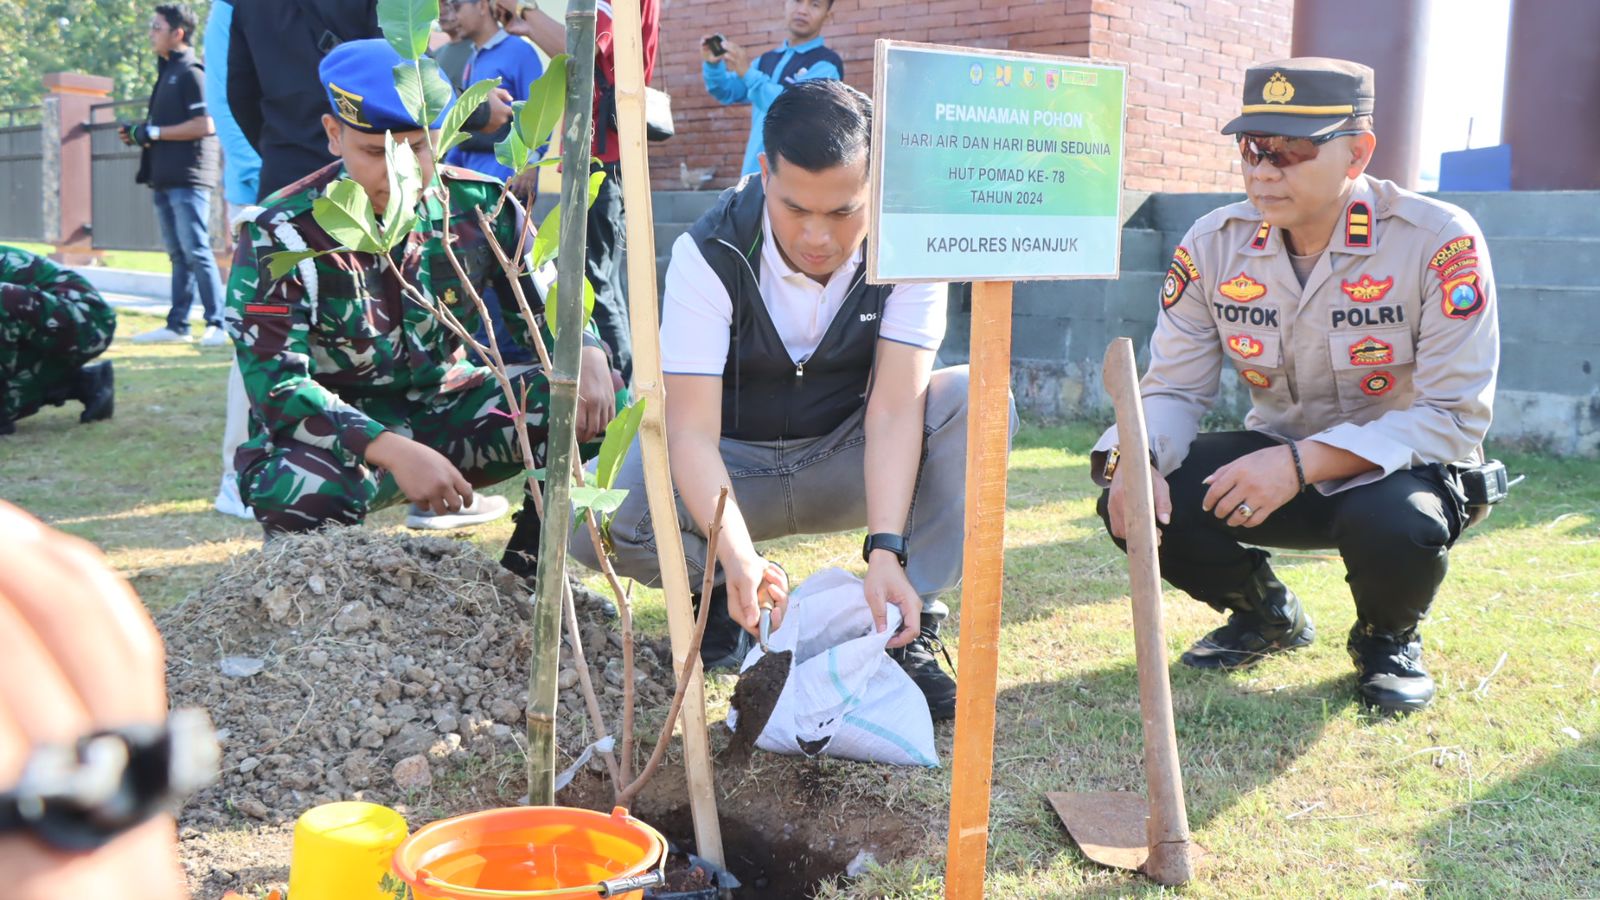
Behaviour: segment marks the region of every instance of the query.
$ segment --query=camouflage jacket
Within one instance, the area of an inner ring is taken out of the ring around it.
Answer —
[[[27,342],[35,346],[66,352],[71,349],[92,358],[107,349],[115,332],[116,318],[114,311],[87,280],[71,269],[60,266],[43,257],[15,247],[0,245],[0,359],[16,352],[12,343]]]
[[[272,279],[265,258],[284,250],[332,250],[340,245],[312,219],[312,202],[342,175],[342,164],[336,162],[269,197],[261,211],[241,225],[228,291],[226,321],[252,408],[251,445],[277,444],[289,439],[330,450],[346,465],[362,463],[368,443],[385,429],[403,426],[408,412],[443,394],[481,383],[488,371],[465,362],[462,342],[419,303],[406,298],[393,270],[372,254],[340,250],[302,262],[282,278]],[[493,286],[505,304],[507,325],[518,342],[527,343],[526,326],[473,210],[493,213],[503,191],[499,182],[466,170],[443,166],[439,170],[449,192],[454,252],[475,289]],[[476,329],[479,317],[443,247],[444,210],[430,197],[412,234],[391,255],[407,281],[431,299],[442,299],[469,330]],[[513,254],[522,212],[508,200],[493,223],[495,240]],[[521,284],[536,312],[541,304],[532,279],[525,276]],[[592,333],[585,333],[585,344],[603,346]],[[553,338],[540,322],[548,347]]]

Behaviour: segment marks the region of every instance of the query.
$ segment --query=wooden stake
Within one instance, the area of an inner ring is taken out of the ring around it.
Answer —
[[[1142,714],[1149,813],[1146,825],[1150,853],[1143,871],[1160,884],[1175,885],[1188,881],[1192,874],[1189,833],[1175,733],[1164,630],[1151,471],[1148,465],[1149,443],[1140,394],[1132,340],[1125,337],[1116,339],[1106,352],[1102,377],[1116,409],[1121,457],[1126,483],[1127,554],[1130,574],[1136,658]]]
[[[1013,285],[1009,282],[980,282],[973,285],[964,552],[959,653],[960,660],[945,891],[948,900],[979,900],[983,897],[988,835],[1004,554],[1003,550],[1010,420],[1009,391]]]
[[[664,414],[666,400],[661,368],[654,225],[645,132],[645,107],[641,14],[638,0],[612,0],[615,63],[615,89],[626,224],[630,322],[634,336],[633,390],[647,401],[639,433],[650,512],[655,525],[662,585],[666,600],[675,671],[682,671],[693,641],[694,623],[689,583],[669,463]],[[716,802],[714,776],[707,730],[703,676],[697,654],[691,665],[683,709],[684,758],[698,855],[720,866],[725,862]]]

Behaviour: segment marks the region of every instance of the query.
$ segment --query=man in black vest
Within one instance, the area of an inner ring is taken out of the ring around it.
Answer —
[[[665,286],[662,337],[668,439],[691,584],[702,580],[706,544],[698,526],[711,520],[719,486],[733,487],[718,551],[721,572],[702,658],[708,667],[739,664],[759,619],[757,594],[764,586],[778,602],[773,625],[781,623],[788,577],[756,549],[757,541],[867,527],[865,595],[881,631],[889,603],[898,607],[907,626],[890,641],[891,652],[924,692],[935,720],[954,716],[955,683],[936,663],[938,624],[948,611],[936,599],[961,579],[965,478],[967,369],[934,370],[935,354],[945,331],[946,285],[868,285],[864,276],[871,100],[839,81],[822,80],[795,84],[774,102],[765,122],[761,174],[731,189],[674,246]],[[620,573],[648,584],[659,580],[657,555],[637,444],[623,464],[616,486],[630,490],[610,529]],[[593,566],[593,546],[586,535],[572,542],[572,554]]]

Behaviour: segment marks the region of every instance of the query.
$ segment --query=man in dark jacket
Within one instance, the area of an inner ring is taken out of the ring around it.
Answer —
[[[222,329],[222,286],[209,235],[211,194],[218,178],[219,147],[206,105],[203,70],[190,45],[198,21],[186,4],[162,4],[155,7],[148,36],[158,57],[158,76],[150,97],[146,122],[123,127],[119,133],[123,143],[142,147],[137,181],[152,187],[160,230],[172,264],[171,304],[166,326],[134,337],[135,343],[189,342],[189,314],[196,292],[202,303],[206,325],[202,345],[222,345],[228,341]]]

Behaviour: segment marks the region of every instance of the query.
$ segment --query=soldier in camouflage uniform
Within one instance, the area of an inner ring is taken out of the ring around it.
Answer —
[[[320,71],[334,114],[323,117],[332,150],[343,159],[276,193],[242,226],[228,292],[226,317],[251,407],[250,436],[236,456],[240,493],[269,534],[361,522],[367,513],[408,499],[437,513],[455,512],[473,502],[473,489],[518,476],[524,467],[507,401],[489,370],[466,363],[460,341],[422,306],[404,296],[394,270],[433,301],[448,305],[470,332],[478,324],[475,310],[441,243],[447,211],[436,196],[424,198],[415,230],[387,261],[371,254],[342,250],[301,262],[283,278],[271,278],[266,257],[285,250],[333,250],[341,245],[312,218],[312,203],[344,173],[362,185],[380,215],[388,200],[384,131],[416,150],[425,182],[434,171],[426,133],[404,109],[390,75],[400,58],[384,40],[343,43],[325,58]],[[466,170],[439,167],[449,197],[448,224],[453,250],[473,287],[496,286],[506,298],[513,295],[476,218],[476,209],[493,215],[493,238],[513,250],[523,215],[513,200],[502,204],[500,182]],[[616,409],[605,345],[586,333],[580,387],[579,438],[587,441],[603,430]],[[542,466],[547,388],[542,371],[522,376],[528,399],[528,427]],[[514,338],[526,344],[528,336],[520,316],[507,319]],[[522,287],[536,306],[540,292],[527,276]]]
[[[16,420],[36,413],[45,403],[58,406],[75,399],[85,406],[79,420],[85,423],[112,417],[114,402],[112,363],[86,364],[109,348],[117,324],[113,310],[84,278],[39,256],[14,247],[0,246],[0,435],[14,433]]]

